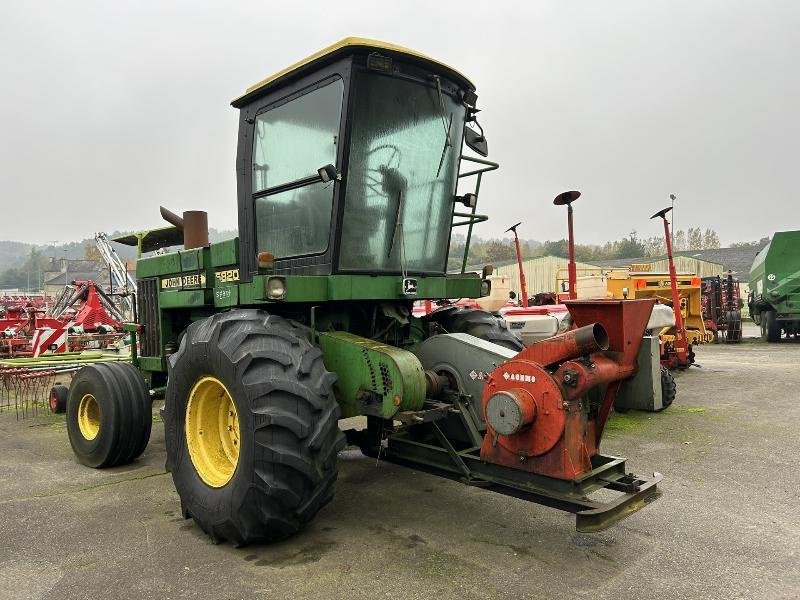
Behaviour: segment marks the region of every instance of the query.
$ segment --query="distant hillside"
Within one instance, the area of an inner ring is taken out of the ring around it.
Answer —
[[[23,242],[7,241],[0,241],[0,270],[21,266],[34,246]]]
[[[56,245],[48,244],[38,245],[15,241],[0,241],[0,272],[10,269],[20,268],[30,256],[32,250],[36,250],[44,257],[53,257],[77,260],[86,258],[86,247],[95,248],[94,238],[87,238],[79,241]],[[235,238],[238,232],[231,230],[218,230],[210,228],[209,237],[212,242]],[[115,249],[122,259],[132,261],[136,259],[136,248],[114,243]],[[116,231],[107,233],[110,238],[130,232],[122,232]]]

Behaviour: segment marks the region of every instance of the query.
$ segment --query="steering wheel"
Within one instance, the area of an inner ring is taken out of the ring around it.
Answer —
[[[398,147],[392,144],[382,144],[370,150],[366,155],[365,162],[371,157],[381,152],[385,156],[385,160],[380,162],[379,166],[375,168],[367,168],[365,173],[366,187],[372,193],[367,197],[377,196],[388,198],[389,194],[385,188],[387,172],[396,172],[401,162],[402,154]]]

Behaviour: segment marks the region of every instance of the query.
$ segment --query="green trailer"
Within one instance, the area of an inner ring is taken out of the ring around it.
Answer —
[[[769,243],[756,256],[750,271],[749,280],[750,289],[748,300],[751,317],[755,323],[761,327],[762,337],[769,342],[779,342],[783,335],[796,337],[800,332],[800,231],[775,232]]]

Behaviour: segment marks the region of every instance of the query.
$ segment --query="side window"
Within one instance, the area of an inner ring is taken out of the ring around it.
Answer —
[[[259,251],[267,251],[280,258],[325,252],[328,244],[332,207],[333,188],[330,184],[316,183],[296,189],[273,194],[268,193],[271,188],[314,175],[321,166],[336,163],[337,143],[343,99],[343,81],[338,79],[331,83],[257,116],[255,126],[252,173],[254,194],[267,191],[267,195],[257,198],[255,204],[257,246]]]

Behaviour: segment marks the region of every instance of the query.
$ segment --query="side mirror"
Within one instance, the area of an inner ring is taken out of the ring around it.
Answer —
[[[460,202],[464,205],[469,208],[475,208],[477,204],[477,195],[473,193],[468,193],[461,196],[456,196],[455,199],[456,202]]]
[[[488,156],[488,143],[486,137],[469,127],[465,127],[465,142],[467,146],[478,154],[484,157]]]
[[[333,180],[340,180],[341,178],[334,165],[328,164],[316,170],[320,178],[323,183],[327,183]]]

